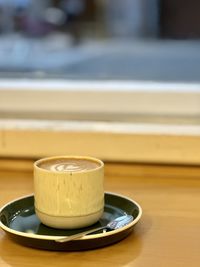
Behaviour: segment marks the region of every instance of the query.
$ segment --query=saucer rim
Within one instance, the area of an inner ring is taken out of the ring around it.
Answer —
[[[137,206],[139,212],[138,213],[137,217],[133,219],[133,221],[126,225],[118,229],[113,230],[108,232],[95,234],[92,234],[84,236],[75,240],[83,240],[96,239],[113,235],[119,233],[128,229],[134,226],[140,219],[142,215],[142,209],[140,205],[134,200],[129,197],[125,196],[122,194],[115,193],[106,191],[105,194],[116,196],[121,198],[126,199],[131,202],[136,206]],[[55,241],[65,236],[42,235],[41,235],[30,233],[26,233],[22,232],[12,229],[5,225],[0,220],[0,226],[4,231],[15,235],[18,236],[35,239],[44,240]],[[0,212],[1,213],[6,207],[15,202],[30,197],[34,196],[34,194],[28,194],[10,201],[1,207]]]

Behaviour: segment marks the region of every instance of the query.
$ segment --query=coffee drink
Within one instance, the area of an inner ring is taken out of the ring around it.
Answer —
[[[48,161],[41,162],[38,166],[41,168],[51,171],[62,172],[78,172],[90,170],[95,169],[101,166],[101,165],[99,162],[92,160],[77,158],[62,158],[58,159],[52,159]]]
[[[74,156],[58,156],[56,157],[44,158],[35,162],[34,165],[34,205],[36,214],[42,223],[50,227],[72,229],[86,227],[98,221],[102,215],[104,208],[104,189],[103,185],[104,177],[104,163],[100,160],[92,157]]]

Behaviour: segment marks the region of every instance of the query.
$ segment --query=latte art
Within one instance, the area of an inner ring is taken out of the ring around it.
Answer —
[[[40,164],[40,167],[46,169],[50,171],[63,172],[77,172],[89,170],[98,168],[100,165],[99,163],[91,160],[79,159],[63,159],[65,158],[57,160],[52,160],[46,161]]]
[[[61,163],[61,165],[59,162],[58,164],[52,165],[51,168],[52,171],[80,171],[82,170],[81,166],[78,166],[78,165],[74,163],[72,164],[73,163],[69,164],[65,163],[66,164]],[[86,169],[88,168],[83,168]]]

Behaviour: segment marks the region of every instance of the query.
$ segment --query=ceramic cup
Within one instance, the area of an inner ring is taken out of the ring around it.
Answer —
[[[69,229],[82,228],[91,225],[99,220],[103,212],[104,206],[104,190],[103,186],[104,176],[104,163],[100,160],[92,157],[70,156],[61,156],[57,157],[52,157],[40,159],[34,163],[34,187],[35,209],[37,215],[43,224],[54,228]]]

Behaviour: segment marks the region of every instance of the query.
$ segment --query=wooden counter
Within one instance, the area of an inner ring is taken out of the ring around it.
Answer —
[[[105,174],[105,190],[122,194],[132,198],[138,202],[143,209],[143,216],[130,235],[122,241],[113,245],[99,249],[81,252],[57,252],[38,250],[22,246],[10,240],[4,232],[0,229],[0,267],[10,266],[29,267],[35,266],[39,267],[44,266],[85,266],[89,267],[98,266],[121,266],[156,267],[183,266],[198,267],[200,260],[200,255],[199,251],[200,243],[200,167],[195,167],[161,166],[125,164],[107,164]],[[1,206],[14,199],[33,192],[32,178],[31,161],[23,162],[7,171],[6,162],[0,164],[0,204]]]

